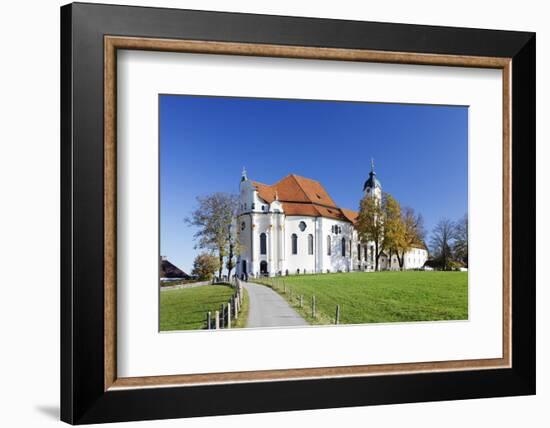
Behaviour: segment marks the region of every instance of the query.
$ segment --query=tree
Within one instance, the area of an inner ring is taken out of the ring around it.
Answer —
[[[357,224],[357,229],[360,240],[364,242],[372,241],[374,245],[375,270],[378,271],[379,263],[379,257],[382,252],[383,238],[383,212],[380,202],[376,199],[367,195],[361,200]]]
[[[455,224],[449,219],[444,218],[438,222],[432,233],[431,242],[432,251],[444,270],[450,270],[453,259],[452,249],[456,236],[456,231]]]
[[[219,261],[217,257],[211,254],[205,253],[201,253],[195,258],[193,266],[192,274],[197,276],[201,280],[211,280],[215,273],[219,268]]]
[[[398,253],[398,249],[403,246],[404,236],[404,226],[401,217],[401,210],[399,202],[388,193],[384,193],[382,201],[382,209],[384,217],[383,242],[382,247],[388,251],[388,257],[391,265],[392,254]]]
[[[421,214],[416,214],[413,209],[409,207],[405,207],[402,211],[401,217],[402,229],[403,227],[401,238],[397,244],[396,252],[400,268],[402,270],[404,266],[405,253],[415,246],[424,246],[424,241],[425,233],[423,223],[423,218]]]
[[[466,266],[468,265],[468,217],[466,213],[462,218],[457,221],[455,225],[455,240],[453,248],[454,252],[456,258]]]
[[[360,241],[367,242],[374,242],[375,271],[379,271],[379,260],[380,256],[388,246],[393,245],[395,238],[398,233],[398,226],[395,221],[398,215],[399,209],[399,205],[395,199],[385,192],[382,197],[382,201],[376,198],[367,195],[361,200],[359,214],[356,226]]]
[[[230,232],[231,226],[237,209],[238,203],[237,196],[225,193],[215,193],[201,197],[197,197],[198,208],[192,212],[191,216],[185,219],[186,223],[199,228],[193,237],[198,241],[195,248],[199,248],[217,252],[219,261],[219,277],[221,277],[223,266],[223,260],[229,250]]]
[[[228,274],[228,279],[231,280],[231,272],[236,265],[236,261],[235,258],[239,255],[241,250],[241,246],[238,237],[234,231],[237,230],[235,222],[233,222],[229,230],[228,241],[228,253],[226,263],[226,267]]]

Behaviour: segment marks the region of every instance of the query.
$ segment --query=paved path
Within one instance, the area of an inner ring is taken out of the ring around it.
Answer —
[[[241,282],[248,292],[249,300],[249,312],[247,326],[252,328],[263,327],[298,326],[304,326],[308,324],[283,298],[269,287],[248,282]]]

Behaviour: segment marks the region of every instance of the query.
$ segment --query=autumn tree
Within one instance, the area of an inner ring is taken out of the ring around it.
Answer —
[[[219,261],[217,257],[213,255],[206,253],[201,253],[194,259],[192,274],[196,276],[201,280],[211,280],[215,273],[219,268]]]
[[[367,195],[361,200],[359,214],[357,224],[357,229],[360,241],[374,243],[374,248],[375,270],[379,271],[379,260],[381,255],[384,251],[388,251],[391,258],[391,253],[396,246],[400,235],[402,234],[402,227],[400,221],[400,206],[396,199],[387,193],[384,193],[381,200]]]
[[[467,266],[468,264],[468,217],[466,213],[462,218],[455,223],[455,239],[453,248],[456,259],[462,263]]]
[[[450,270],[453,258],[453,247],[456,237],[456,230],[455,225],[451,220],[444,218],[437,223],[432,233],[431,242],[432,251],[435,257],[439,262],[444,270]]]
[[[222,274],[223,264],[224,257],[229,253],[231,238],[231,227],[238,205],[238,199],[235,195],[224,193],[215,193],[201,197],[197,197],[198,207],[185,221],[198,229],[194,236],[197,243],[195,248],[205,249],[216,252],[218,256],[218,261],[219,278]]]
[[[378,199],[365,195],[361,201],[356,227],[360,240],[364,242],[373,242],[374,248],[375,270],[379,271],[379,259],[380,255],[383,251],[383,241],[384,219],[382,205]]]
[[[401,210],[399,202],[388,193],[384,193],[382,200],[382,210],[384,218],[383,241],[382,247],[387,251],[391,266],[392,255],[398,253],[399,248],[403,247],[404,235],[404,227],[401,216]]]
[[[397,243],[396,252],[400,269],[403,270],[404,264],[405,254],[415,246],[424,246],[424,241],[425,233],[424,229],[423,218],[420,213],[415,213],[414,209],[408,207],[402,208],[401,217],[401,223],[402,225],[401,234]]]

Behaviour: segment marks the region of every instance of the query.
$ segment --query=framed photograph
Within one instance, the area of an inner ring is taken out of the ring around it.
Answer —
[[[534,33],[87,4],[76,4],[61,7],[61,137],[62,169],[61,418],[75,424],[535,394],[535,37]]]

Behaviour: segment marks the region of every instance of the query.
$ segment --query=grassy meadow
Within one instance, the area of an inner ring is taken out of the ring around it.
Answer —
[[[467,272],[431,272],[417,271],[389,272],[360,272],[289,276],[251,280],[271,287],[280,294],[311,324],[333,324],[335,320],[336,305],[340,304],[340,324],[348,324],[448,320],[464,320],[468,318],[468,281]],[[312,317],[312,295],[316,300],[316,316]],[[300,307],[300,296],[303,296],[303,307]]]

